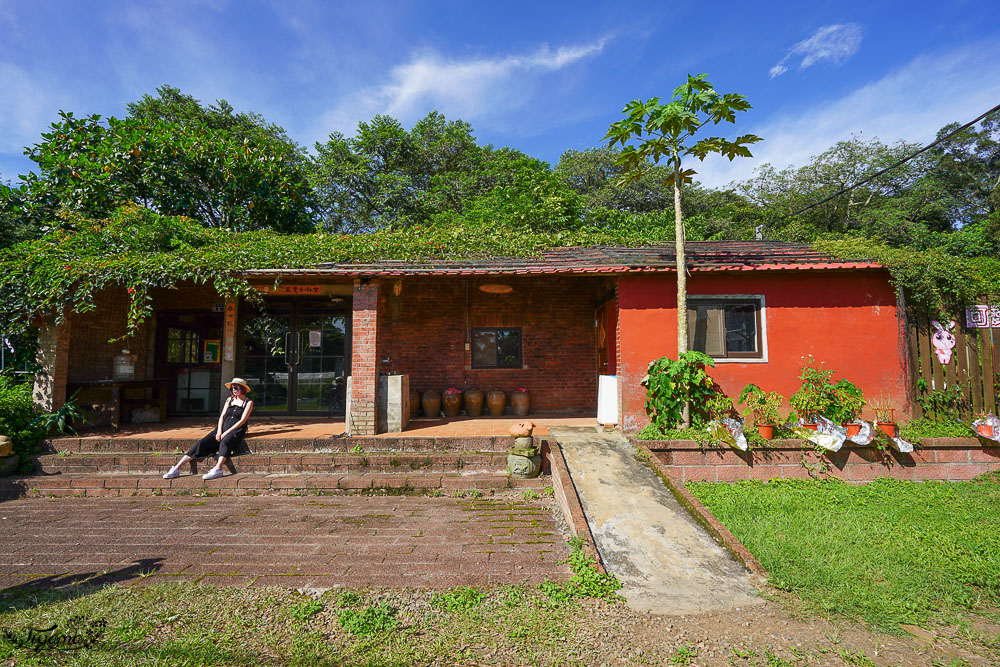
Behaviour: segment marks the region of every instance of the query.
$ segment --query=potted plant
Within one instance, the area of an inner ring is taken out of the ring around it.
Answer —
[[[975,415],[974,421],[976,433],[981,436],[988,438],[993,438],[996,436],[995,427],[989,422],[994,415],[984,412],[980,412]]]
[[[831,407],[830,417],[845,426],[847,430],[847,437],[851,437],[859,433],[861,425],[859,421],[862,409],[868,404],[861,389],[846,379],[841,379],[835,384],[833,389],[836,400],[835,404]]]
[[[760,387],[753,383],[749,383],[743,389],[739,397],[739,402],[746,405],[744,416],[753,416],[754,422],[761,437],[766,440],[772,440],[775,426],[779,423],[778,409],[783,401],[781,394],[777,392],[765,393]]]
[[[443,411],[445,417],[450,418],[457,417],[461,411],[462,403],[462,393],[460,389],[452,387],[445,390],[442,395],[441,402]]]
[[[806,362],[802,368],[802,373],[799,377],[802,383],[799,389],[790,397],[789,401],[797,416],[806,427],[815,430],[818,416],[828,414],[831,407],[836,401],[834,386],[830,379],[834,371],[813,367],[814,359],[811,355],[806,358]]]
[[[871,406],[875,413],[876,417],[877,428],[891,438],[896,437],[897,431],[897,425],[894,421],[894,407],[889,399],[880,394],[878,399],[871,401]]]
[[[733,406],[732,399],[721,393],[715,393],[704,405],[710,419],[714,421],[721,421],[723,419],[732,417],[736,414]]]

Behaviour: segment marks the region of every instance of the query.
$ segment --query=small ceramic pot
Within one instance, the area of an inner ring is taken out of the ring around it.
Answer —
[[[458,416],[461,410],[462,404],[462,392],[446,392],[442,395],[441,402],[442,408],[444,412],[444,416],[448,418],[453,418]]]
[[[858,435],[860,431],[861,425],[857,423],[845,423],[846,432],[847,438],[851,438],[856,435]]]
[[[982,423],[977,425],[976,430],[978,435],[985,437],[990,438],[994,437],[994,430],[991,424],[986,423]]]
[[[421,407],[421,396],[419,392],[415,390],[411,390],[409,393],[410,399],[409,412],[411,420],[418,417]]]
[[[484,392],[478,389],[470,389],[463,393],[464,404],[467,416],[474,417],[480,417],[482,413],[485,396]]]
[[[498,417],[503,415],[506,404],[506,396],[504,392],[498,389],[493,389],[486,394],[486,403],[489,415],[494,417]]]
[[[768,440],[773,439],[774,431],[774,425],[768,425],[758,424],[757,427],[758,432],[763,439]]]
[[[520,417],[524,417],[529,413],[530,407],[530,394],[526,391],[516,391],[512,392],[510,401],[512,410],[515,416]]]
[[[439,417],[441,408],[441,397],[439,393],[433,389],[429,389],[424,392],[421,398],[421,403],[425,416],[431,418],[435,418]]]

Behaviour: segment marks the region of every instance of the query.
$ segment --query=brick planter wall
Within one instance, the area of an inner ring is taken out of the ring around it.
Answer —
[[[765,480],[777,478],[807,478],[811,476],[835,476],[849,482],[866,482],[879,477],[888,477],[905,480],[968,480],[985,473],[1000,469],[1000,447],[990,441],[971,438],[925,438],[911,455],[892,451],[883,453],[872,447],[843,447],[839,452],[819,454],[810,449],[804,451],[801,440],[774,440],[771,448],[747,452],[713,447],[700,449],[696,441],[633,441],[638,445],[646,447],[659,462],[661,471],[671,479],[681,483],[692,481],[730,482],[748,479]]]

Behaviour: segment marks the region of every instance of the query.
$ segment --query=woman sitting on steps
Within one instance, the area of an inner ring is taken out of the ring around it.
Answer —
[[[190,461],[218,454],[217,464],[210,471],[202,476],[206,481],[224,476],[222,468],[231,458],[232,453],[241,450],[247,430],[247,422],[253,408],[253,401],[246,397],[251,388],[242,378],[235,378],[225,385],[231,390],[231,395],[226,401],[219,418],[217,428],[199,441],[162,477],[166,479],[179,478],[179,467]]]

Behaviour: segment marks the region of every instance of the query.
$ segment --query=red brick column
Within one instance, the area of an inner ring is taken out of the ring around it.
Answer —
[[[69,359],[70,323],[67,319],[57,325],[53,320],[44,320],[39,327],[37,361],[40,370],[35,377],[33,392],[34,403],[45,411],[54,411],[63,405],[66,401]]]
[[[377,430],[377,399],[376,395],[378,382],[377,353],[377,329],[378,283],[365,280],[355,280],[353,289],[351,363],[351,395],[349,408],[351,413],[351,435],[375,435]]]

